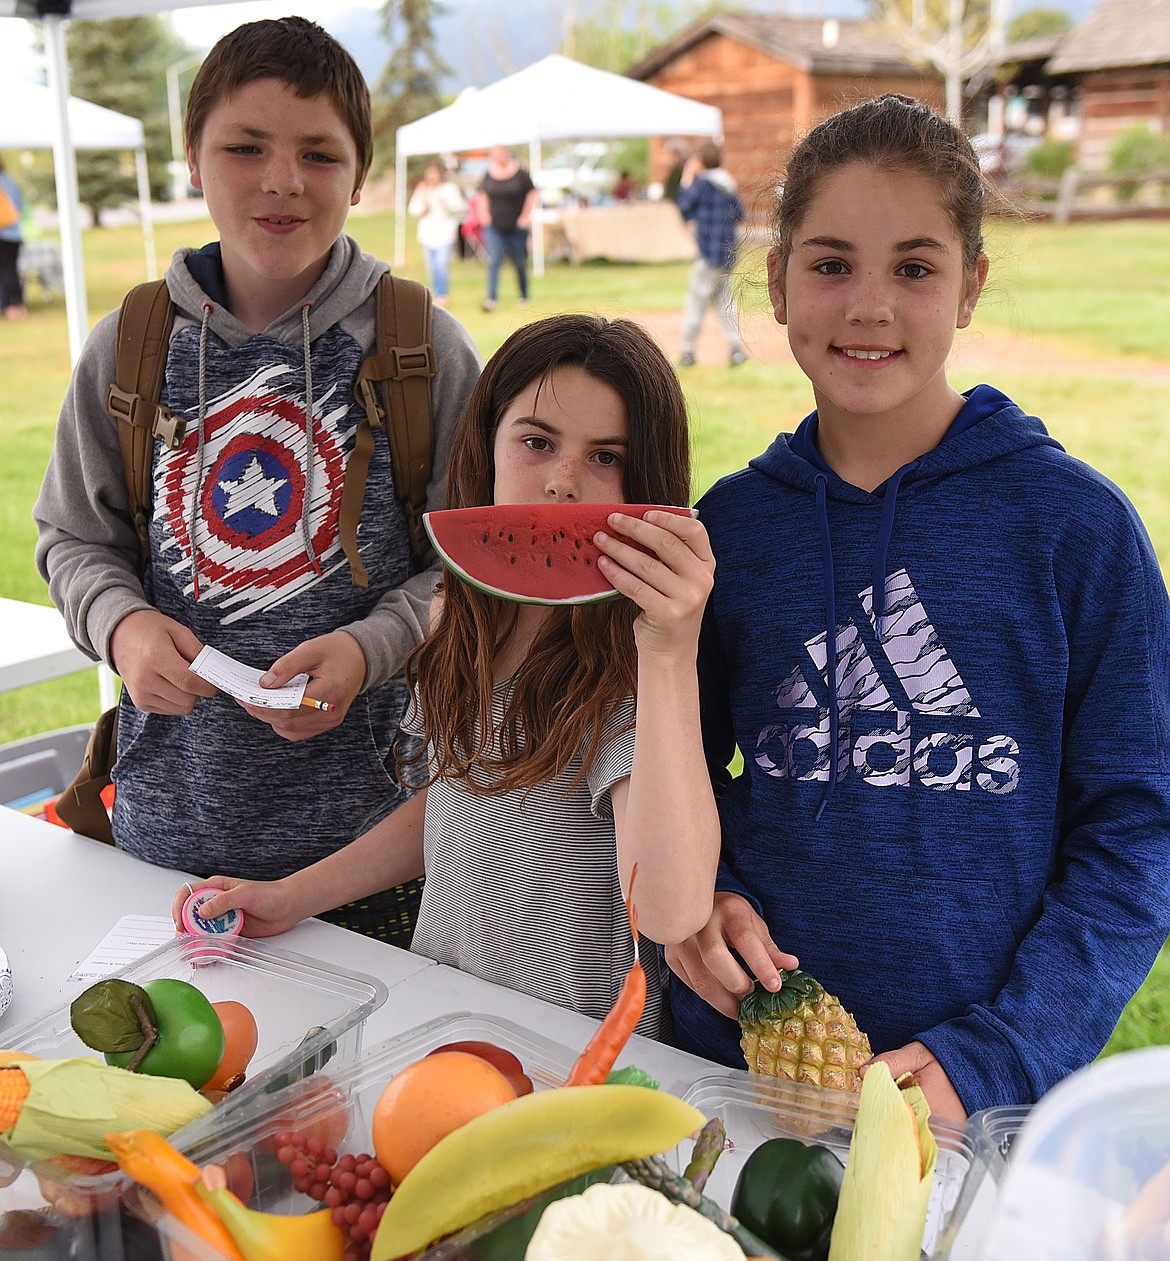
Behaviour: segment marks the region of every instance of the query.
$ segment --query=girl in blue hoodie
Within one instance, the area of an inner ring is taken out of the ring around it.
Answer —
[[[852,1012],[894,1074],[915,1071],[936,1114],[957,1119],[986,1106],[1032,1101],[1099,1052],[1170,930],[1170,608],[1156,557],[1136,512],[1115,485],[1065,452],[1039,422],[987,384],[959,394],[944,371],[956,329],[969,325],[989,268],[981,234],[987,190],[967,138],[923,103],[891,95],[850,108],[818,125],[793,152],[775,212],[767,278],[775,315],[812,386],[817,409],[745,469],[719,482],[698,505],[719,563],[699,645],[704,741],[719,800],[724,845],[712,918],[698,935],[668,950],[676,1033],[684,1048],[742,1068],[736,1008],[756,980],[775,991],[794,957]],[[738,746],[743,769],[727,770]]]

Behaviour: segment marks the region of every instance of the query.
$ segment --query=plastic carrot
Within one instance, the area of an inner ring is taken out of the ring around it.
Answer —
[[[197,1193],[195,1184],[200,1175],[200,1168],[185,1157],[163,1137],[150,1131],[138,1130],[120,1134],[112,1133],[105,1136],[106,1142],[124,1172],[156,1195],[168,1212],[230,1261],[245,1261],[233,1237],[216,1212]]]
[[[565,1082],[566,1086],[595,1085],[604,1083],[617,1058],[633,1031],[644,1010],[647,990],[646,976],[639,957],[636,909],[633,902],[633,893],[637,870],[636,862],[631,875],[626,905],[635,953],[634,962],[626,977],[616,1002],[574,1065]]]
[[[17,1067],[0,1068],[0,1133],[9,1129],[17,1122],[22,1106],[30,1091],[30,1084],[26,1075]]]

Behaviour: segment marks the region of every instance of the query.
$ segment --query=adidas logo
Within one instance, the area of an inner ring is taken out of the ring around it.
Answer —
[[[1013,793],[1019,781],[1019,748],[1012,736],[982,734],[982,716],[926,612],[905,569],[887,576],[885,613],[880,633],[874,616],[872,585],[859,593],[868,632],[890,668],[884,679],[857,624],[852,621],[836,628],[835,661],[839,716],[837,780],[855,775],[872,787],[907,787],[913,784],[939,791],[982,791],[999,795]],[[816,692],[800,665],[776,688],[775,704],[788,717],[761,730],[753,756],[757,765],[770,776],[805,781],[829,780],[829,736],[827,635],[823,632],[804,644],[815,670]],[[901,695],[893,696],[887,683],[896,685]]]

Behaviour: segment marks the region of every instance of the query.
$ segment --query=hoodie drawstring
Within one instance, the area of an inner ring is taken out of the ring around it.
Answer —
[[[827,508],[827,476],[819,471],[816,476],[816,506],[824,573],[826,618],[826,680],[828,688],[829,744],[828,778],[814,817],[819,820],[833,794],[838,774],[839,712],[834,564]],[[872,557],[872,597],[875,626],[879,640],[883,638],[886,609],[886,568],[898,493],[902,479],[917,467],[916,459],[901,467],[887,480],[878,533]]]
[[[883,638],[886,607],[886,576],[888,549],[892,532],[898,491],[903,477],[917,467],[918,461],[914,459],[900,468],[887,480],[879,529],[872,560],[872,601],[876,632],[879,641]]]
[[[815,815],[815,820],[819,820],[834,791],[837,774],[839,711],[837,688],[837,659],[834,569],[831,538],[827,510],[827,476],[819,472],[816,477],[816,506],[822,554],[826,608],[826,676],[829,692],[829,752],[828,779]]]
[[[306,302],[301,305],[303,344],[304,349],[306,406],[305,411],[305,448],[304,491],[301,520],[301,531],[307,556],[317,574],[322,574],[322,566],[314,548],[311,532],[311,513],[315,456],[313,412],[314,408],[311,357],[310,312],[313,304]]]
[[[191,551],[193,597],[196,602],[200,599],[199,562],[196,533],[205,459],[205,434],[207,410],[206,391],[206,373],[207,343],[210,317],[214,310],[213,303],[204,302],[202,308],[202,318],[200,327],[198,373],[198,404],[196,470],[191,499],[188,529]]]

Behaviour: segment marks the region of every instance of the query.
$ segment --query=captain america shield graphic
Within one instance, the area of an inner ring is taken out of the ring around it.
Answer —
[[[197,524],[200,580],[215,585],[209,594],[231,594],[235,605],[244,594],[243,614],[250,603],[245,593],[253,593],[257,604],[268,603],[275,588],[287,595],[317,581],[332,552],[339,557],[338,518],[345,463],[334,426],[345,418],[346,406],[327,411],[331,390],[314,410],[311,483],[308,528],[319,566],[315,566],[305,546],[303,519],[306,494],[304,408],[298,401],[266,390],[259,393],[245,388],[239,395],[219,400],[207,414]],[[160,464],[166,525],[189,567],[191,551],[189,531],[191,500],[199,465],[197,432],[189,432],[180,450]]]

